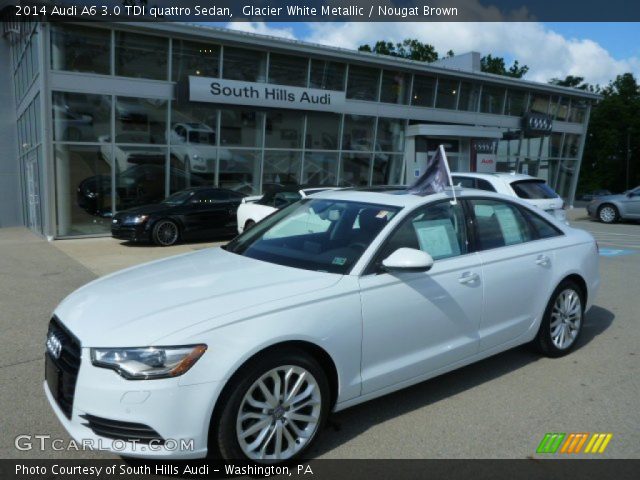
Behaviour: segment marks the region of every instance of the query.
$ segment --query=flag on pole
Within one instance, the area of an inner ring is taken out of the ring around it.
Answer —
[[[428,162],[424,172],[408,189],[409,193],[420,195],[426,195],[444,191],[447,186],[453,186],[451,175],[443,144],[438,149]],[[455,191],[452,203],[456,204]]]

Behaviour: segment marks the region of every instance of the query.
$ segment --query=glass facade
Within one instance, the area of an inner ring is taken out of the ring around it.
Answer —
[[[567,126],[563,131],[574,132],[585,122],[590,100],[570,94],[551,94],[524,86],[520,88],[505,87],[486,77],[471,78],[420,71],[411,65],[375,65],[375,60],[351,63],[329,52],[310,56],[283,47],[273,51],[192,36],[186,39],[139,32],[133,27],[91,26],[55,24],[47,27],[51,34],[45,39],[52,72],[69,72],[93,82],[119,77],[136,77],[134,92],[101,88],[100,94],[75,91],[57,85],[53,91],[41,92],[50,108],[45,117],[51,122],[50,147],[54,174],[56,236],[109,233],[109,220],[115,211],[155,201],[186,187],[204,185],[219,186],[254,195],[274,184],[299,183],[311,185],[370,185],[403,183],[407,124],[457,123],[431,119],[432,109],[456,116],[468,114],[469,124],[491,126],[491,121],[481,122],[482,114],[522,117],[527,111],[549,114]],[[192,102],[179,93],[158,94],[159,89],[184,84],[189,76],[197,76],[340,91],[348,98],[340,110],[312,111]],[[569,196],[580,161],[581,133],[554,132],[550,135],[527,138],[514,118],[506,120],[514,124],[496,144],[499,170],[519,169],[546,178]],[[35,28],[19,46],[11,49],[16,97],[20,103],[39,76],[40,29]],[[39,111],[43,96],[37,96],[19,113],[18,138],[25,163],[43,154]],[[459,168],[469,168],[469,142],[467,138],[450,159]]]

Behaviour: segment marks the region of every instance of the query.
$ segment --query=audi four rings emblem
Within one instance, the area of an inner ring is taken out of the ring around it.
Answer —
[[[550,116],[546,115],[528,115],[525,119],[525,129],[532,131],[541,131],[546,132],[551,131],[552,127],[552,120]]]
[[[58,338],[52,332],[48,336],[46,343],[46,347],[49,352],[55,359],[59,359],[62,349],[62,344]]]

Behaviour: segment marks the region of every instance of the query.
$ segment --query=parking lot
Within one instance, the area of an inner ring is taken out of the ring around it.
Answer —
[[[640,458],[640,322],[637,315],[640,310],[640,223],[605,225],[589,221],[582,208],[570,212],[573,226],[591,231],[600,245],[602,286],[594,306],[589,312],[578,347],[571,355],[558,359],[542,358],[524,346],[407,389],[333,415],[311,455],[328,458],[523,458],[536,456],[535,451],[546,432],[610,432],[614,436],[603,456],[609,458]],[[3,229],[0,234],[0,337],[4,341],[0,353],[0,399],[2,434],[0,438],[0,458],[107,458],[105,453],[65,451],[17,451],[14,446],[15,436],[45,434],[55,438],[69,438],[47,404],[42,390],[44,339],[51,310],[68,294],[94,278],[134,264],[215,245],[210,243],[194,244],[165,248],[124,245],[110,238],[101,238],[47,242],[22,229]]]

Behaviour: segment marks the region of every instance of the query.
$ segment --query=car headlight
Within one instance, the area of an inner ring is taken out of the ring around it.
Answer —
[[[132,224],[136,224],[136,225],[144,223],[149,217],[148,215],[135,215],[137,216],[132,216],[126,217],[124,222],[122,223]]]
[[[91,348],[91,355],[92,364],[97,367],[113,369],[126,379],[137,380],[177,377],[187,372],[204,353],[207,348],[205,344],[184,346],[159,347],[119,348]]]

